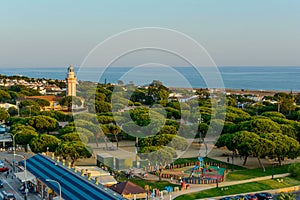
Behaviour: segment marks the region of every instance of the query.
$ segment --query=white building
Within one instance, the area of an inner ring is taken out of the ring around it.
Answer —
[[[67,73],[66,83],[67,87],[66,96],[76,96],[76,81],[77,83],[75,75],[74,68],[70,65],[68,69],[68,75]]]

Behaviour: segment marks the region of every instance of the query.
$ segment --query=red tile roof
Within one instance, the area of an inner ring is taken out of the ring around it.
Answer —
[[[147,191],[140,187],[129,181],[125,181],[127,182],[121,182],[117,184],[110,187],[110,189],[111,189],[118,193],[122,195],[133,194],[147,193]]]
[[[53,95],[48,95],[46,96],[27,96],[20,99],[24,100],[33,99],[33,100],[38,99],[44,99],[49,101],[50,102],[57,102],[64,97],[60,97]]]

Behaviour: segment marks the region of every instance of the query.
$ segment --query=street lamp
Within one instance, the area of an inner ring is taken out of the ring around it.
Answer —
[[[136,166],[138,169],[138,139],[140,138],[136,137],[135,147],[137,148],[135,148],[136,154]]]
[[[27,187],[27,172],[26,161],[26,157],[23,155],[18,154],[14,154],[14,156],[18,156],[23,158],[24,162],[24,167],[25,181],[25,199],[27,199],[28,188]]]
[[[274,168],[275,163],[276,165],[274,158],[272,161],[272,179],[274,179],[274,173],[275,175]]]
[[[207,145],[204,140],[202,136],[202,133],[201,126],[200,126],[203,121],[202,116],[201,118],[201,114],[200,117],[197,119],[198,125],[199,138],[200,150],[201,151],[202,144],[204,144],[205,148],[205,157],[207,157],[207,153],[208,149],[207,150]],[[199,157],[201,154],[201,152],[199,152]]]
[[[219,186],[218,183],[219,171],[220,170],[216,169],[217,174],[216,177],[216,188],[220,187]]]
[[[200,128],[201,116],[200,114],[200,118],[197,119],[197,130],[199,134],[199,146],[200,144],[199,151],[199,157],[201,157],[201,149],[202,143],[201,138],[202,136]]]
[[[13,152],[14,156],[13,165],[13,169],[15,173],[15,153],[16,155],[15,151],[16,147],[15,142],[15,137],[19,132],[15,133],[16,134],[8,133],[12,136],[13,140]]]
[[[235,150],[233,150],[232,153],[232,171],[234,171],[234,162]]]
[[[59,188],[59,199],[62,200],[62,191],[60,183],[58,181],[51,179],[46,179],[47,182],[53,182],[57,184],[58,184]]]
[[[272,162],[272,179],[274,179],[274,162]]]

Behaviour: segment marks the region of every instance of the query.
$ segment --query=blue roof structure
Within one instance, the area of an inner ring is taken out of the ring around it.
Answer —
[[[33,174],[58,194],[59,194],[59,187],[57,183],[53,182],[47,182],[46,179],[51,179],[59,182],[61,186],[62,190],[62,198],[66,200],[107,200],[120,200],[127,199],[109,189],[99,183],[99,185],[94,184],[78,174],[73,172],[60,164],[58,164],[52,160],[47,157],[40,154],[38,154],[26,160],[27,170]]]

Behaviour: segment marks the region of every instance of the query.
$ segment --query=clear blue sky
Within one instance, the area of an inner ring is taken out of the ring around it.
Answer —
[[[218,65],[235,66],[300,66],[300,0],[250,0],[246,1],[234,0],[156,0],[147,1],[135,0],[130,1],[122,0],[117,1],[113,0],[79,0],[3,0],[0,4],[0,67],[47,67],[66,66],[70,63],[79,66],[87,53],[96,45],[108,37],[121,31],[133,28],[149,26],[163,27],[174,29],[189,35],[204,46]]]

